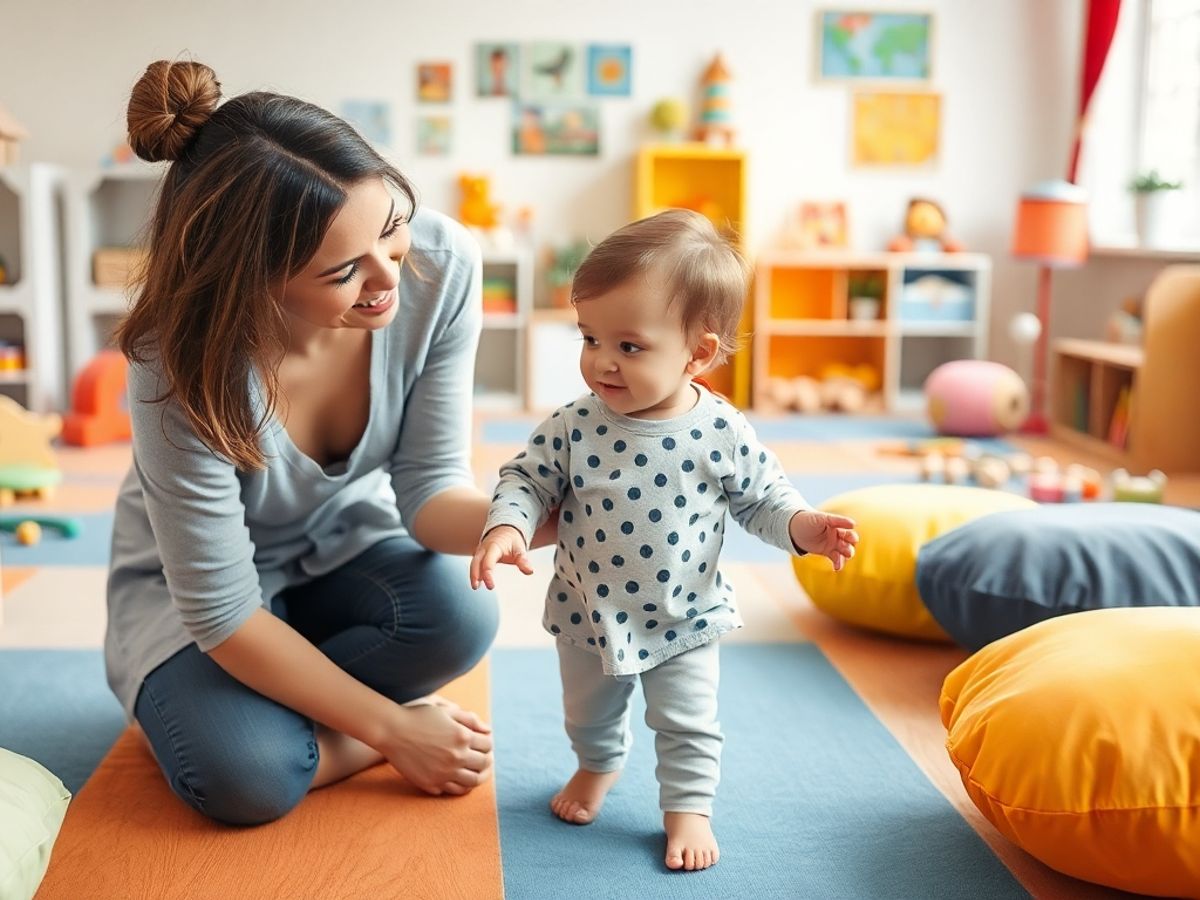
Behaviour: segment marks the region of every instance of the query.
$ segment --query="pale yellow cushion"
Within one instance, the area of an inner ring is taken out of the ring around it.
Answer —
[[[841,494],[820,505],[822,510],[855,518],[861,540],[855,556],[838,574],[826,558],[812,555],[793,559],[797,577],[817,609],[848,623],[900,636],[946,641],[950,640],[921,601],[915,582],[916,557],[922,545],[943,533],[989,513],[1037,506],[1033,501],[1010,493],[970,487],[924,484],[872,486]]]
[[[1200,608],[1145,607],[1093,610],[1047,620],[987,645],[946,677],[940,701],[941,718],[948,731],[947,748],[973,803],[1003,834],[1044,863],[1074,877],[1138,893],[1177,897],[1200,897]]]
[[[59,779],[37,762],[0,747],[0,899],[32,897],[43,877],[49,861],[51,849],[64,818],[70,795]]]

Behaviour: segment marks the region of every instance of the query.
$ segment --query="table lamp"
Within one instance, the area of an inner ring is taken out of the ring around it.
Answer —
[[[1013,233],[1012,256],[1035,261],[1040,264],[1037,306],[1037,317],[1041,325],[1034,353],[1030,414],[1022,430],[1034,434],[1044,434],[1049,430],[1046,415],[1047,346],[1051,295],[1051,269],[1081,266],[1088,256],[1088,232],[1086,210],[1086,190],[1065,181],[1051,180],[1040,182],[1020,196]]]

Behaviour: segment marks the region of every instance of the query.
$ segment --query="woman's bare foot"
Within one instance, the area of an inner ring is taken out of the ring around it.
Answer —
[[[602,773],[597,773],[579,769],[559,793],[552,798],[550,806],[555,815],[568,823],[582,825],[590,824],[596,817],[608,792],[620,777],[620,770]]]
[[[667,834],[666,865],[669,869],[693,871],[705,869],[717,863],[719,858],[719,849],[708,817],[698,813],[678,812],[665,812],[664,817],[664,826]]]

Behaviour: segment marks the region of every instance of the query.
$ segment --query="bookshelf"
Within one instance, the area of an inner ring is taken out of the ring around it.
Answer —
[[[1083,448],[1118,465],[1128,465],[1131,434],[1129,427],[1132,400],[1136,398],[1139,374],[1145,359],[1143,348],[1103,342],[1061,338],[1053,343],[1052,351],[1055,373],[1051,432],[1056,438]]]
[[[520,247],[505,251],[485,249],[482,262],[483,300],[484,309],[482,329],[475,367],[474,402],[479,409],[519,410],[527,405],[525,378],[527,351],[527,327],[532,306],[533,286],[533,262],[529,250]]]
[[[72,173],[67,183],[65,211],[66,227],[66,274],[67,378],[72,381],[97,352],[110,347],[112,331],[128,309],[128,289],[97,283],[97,271],[104,252],[137,247],[147,235],[154,202],[165,169],[138,162],[107,169]]]
[[[636,156],[634,218],[639,219],[672,207],[693,209],[706,215],[721,232],[730,236],[743,254],[748,258],[747,223],[747,154],[743,150],[715,148],[701,142],[643,146]],[[740,329],[744,349],[734,355],[725,365],[704,374],[704,378],[713,388],[743,407],[749,405],[751,367],[748,335],[752,315],[748,302]]]
[[[1200,367],[1195,360],[1200,342],[1200,266],[1175,265],[1164,268],[1149,287],[1144,300],[1143,345],[1139,347],[1096,341],[1063,339],[1052,342],[1051,433],[1057,438],[1090,451],[1112,463],[1140,473],[1156,468],[1170,473],[1200,472],[1200,417],[1196,413],[1200,384]]]
[[[761,253],[755,266],[753,376],[755,407],[768,407],[767,384],[769,377],[818,377],[827,364],[869,365],[879,374],[883,408],[894,411],[916,411],[924,408],[923,382],[942,363],[957,359],[982,357],[986,354],[990,293],[991,258],[983,254],[859,253],[847,251],[800,251],[776,249]],[[863,283],[874,283],[877,303],[864,311],[855,295]]]
[[[62,285],[58,248],[61,242],[63,169],[39,163],[29,165],[0,168],[0,254],[6,271],[0,281],[0,392],[35,413],[62,409],[66,399],[63,382]]]

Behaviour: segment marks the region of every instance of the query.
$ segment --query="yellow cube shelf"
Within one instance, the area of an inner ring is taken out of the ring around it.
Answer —
[[[636,161],[634,218],[642,218],[668,208],[688,208],[704,214],[746,254],[747,157],[745,151],[710,147],[700,143],[645,146],[639,151]],[[753,315],[748,302],[740,328],[743,347],[727,364],[706,374],[705,378],[713,388],[733,400],[736,405],[746,407],[750,400],[750,362],[749,327]]]

